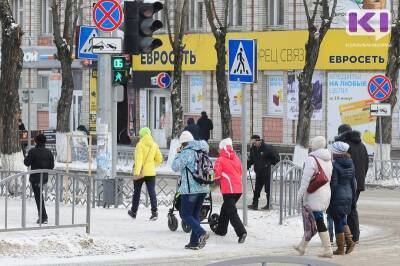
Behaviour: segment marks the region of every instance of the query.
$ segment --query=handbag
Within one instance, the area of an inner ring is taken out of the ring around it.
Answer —
[[[317,164],[318,168],[317,172],[312,176],[315,177],[311,180],[307,189],[308,194],[309,193],[313,193],[314,192],[324,185],[329,181],[328,178],[321,167],[319,162],[315,156],[311,155],[315,160]]]
[[[139,180],[143,178],[144,178],[143,169],[144,171],[144,167],[145,161],[146,163],[149,157],[149,155],[153,147],[153,145],[148,152],[146,158],[143,162],[139,175],[133,175],[133,179],[134,181]]]

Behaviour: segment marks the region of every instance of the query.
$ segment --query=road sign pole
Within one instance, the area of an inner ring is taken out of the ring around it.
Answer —
[[[247,194],[247,142],[247,123],[248,125],[247,116],[247,95],[244,84],[242,86],[242,142],[242,166],[243,172],[242,170],[243,190],[243,222],[246,227],[248,223]]]
[[[117,155],[117,108],[117,91],[115,87],[111,85],[112,112],[112,116],[111,114],[112,119],[111,123],[112,145],[112,178],[116,179],[117,173],[116,175]],[[118,197],[117,199],[118,192],[118,188],[117,186],[118,182],[115,182],[115,202],[114,207],[117,208],[118,206]],[[116,31],[111,34],[112,36],[116,36],[117,32]],[[111,72],[109,68],[109,73],[110,79],[111,81]],[[108,67],[111,65],[109,63]],[[109,58],[111,59],[110,55]]]
[[[379,121],[379,135],[380,141],[379,145],[380,153],[381,167],[380,174],[381,178],[383,177],[382,173],[383,169],[383,153],[382,149],[383,151],[382,142],[382,120],[381,116],[378,117]]]
[[[31,115],[31,111],[30,94],[30,88],[28,88],[28,144],[27,148],[28,146],[28,151],[30,150],[31,146],[31,123],[30,119]]]

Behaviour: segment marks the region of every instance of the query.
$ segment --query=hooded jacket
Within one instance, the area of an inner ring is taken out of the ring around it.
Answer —
[[[183,148],[180,152],[176,154],[172,166],[172,170],[176,172],[180,172],[180,178],[179,182],[178,192],[182,194],[186,194],[209,193],[210,191],[208,185],[201,184],[194,180],[191,174],[186,168],[187,167],[191,172],[195,172],[197,151],[203,151],[208,153],[209,149],[207,142],[203,141],[194,141],[189,141],[188,146]]]
[[[219,180],[221,193],[224,194],[237,194],[242,193],[242,166],[240,161],[238,157],[231,146],[227,145],[225,148],[221,149],[219,158],[215,161],[214,168],[215,179]]]
[[[351,158],[339,157],[341,158],[336,158],[333,164],[333,169],[332,178],[330,184],[332,194],[329,207],[327,211],[331,216],[338,215],[346,215],[350,213],[352,204],[355,204],[356,183],[355,176],[355,172],[353,164]]]
[[[369,159],[367,150],[365,146],[361,141],[360,132],[352,130],[353,131],[348,131],[336,137],[334,141],[343,141],[347,143],[350,147],[348,151],[351,155],[351,158],[353,162],[355,170],[355,175],[357,183],[357,191],[365,191],[365,178],[367,174],[369,166]]]
[[[213,130],[213,124],[211,119],[209,119],[207,115],[202,115],[201,118],[198,119],[197,124],[199,126],[200,132],[200,139],[208,141],[210,138],[210,131]]]
[[[305,160],[303,174],[301,181],[300,190],[299,188],[297,199],[299,203],[302,201],[304,206],[308,205],[313,211],[325,211],[328,207],[330,202],[331,192],[330,186],[329,182],[322,186],[313,193],[308,193],[307,190],[310,182],[314,176],[318,169],[317,164],[315,160],[311,155],[316,157],[322,169],[329,180],[331,180],[332,171],[331,152],[327,149],[318,149],[318,150],[311,152],[309,157]]]
[[[155,167],[159,165],[163,162],[163,157],[161,153],[158,145],[154,141],[151,135],[146,135],[142,137],[136,146],[135,153],[133,174],[137,176],[140,175],[141,170],[143,166],[143,176],[155,176],[156,172]]]
[[[247,169],[254,165],[254,170],[257,177],[265,177],[270,178],[271,172],[271,165],[274,165],[280,161],[278,154],[272,145],[266,144],[263,140],[260,147],[252,145],[250,149],[250,157],[247,164]]]
[[[44,143],[40,143],[42,144],[37,144],[34,148],[30,149],[27,156],[26,156],[24,160],[24,164],[27,166],[31,166],[31,170],[44,169],[54,169],[54,158],[51,151],[50,150],[46,148]],[[28,180],[32,183],[40,183],[40,179],[41,173],[36,173],[38,174],[31,174]],[[42,183],[45,184],[48,182],[48,174],[43,172],[42,177]]]

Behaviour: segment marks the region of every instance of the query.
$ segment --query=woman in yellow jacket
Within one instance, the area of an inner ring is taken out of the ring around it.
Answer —
[[[134,191],[132,199],[132,206],[128,213],[131,217],[135,219],[140,201],[141,189],[144,182],[146,183],[147,190],[149,194],[151,205],[151,210],[152,214],[150,220],[156,221],[158,217],[157,206],[157,201],[155,189],[155,180],[156,172],[155,167],[161,164],[163,160],[163,158],[158,145],[154,141],[151,135],[150,129],[146,127],[141,128],[139,132],[140,140],[136,146],[135,151],[135,155],[133,172],[134,178]]]

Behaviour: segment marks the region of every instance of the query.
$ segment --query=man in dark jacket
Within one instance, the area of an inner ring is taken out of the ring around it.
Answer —
[[[184,131],[189,131],[192,135],[195,141],[196,140],[200,140],[200,127],[197,125],[195,123],[193,118],[189,118],[187,121],[187,125],[184,129]]]
[[[210,138],[210,131],[213,130],[213,123],[211,119],[209,119],[205,111],[201,112],[201,117],[202,118],[198,119],[197,124],[199,126],[200,130],[200,139],[208,142],[208,141]]]
[[[258,203],[259,199],[263,186],[265,186],[265,190],[267,197],[267,204],[261,209],[269,210],[270,206],[270,189],[271,169],[271,165],[274,165],[279,162],[279,156],[275,150],[272,145],[267,144],[257,135],[252,135],[252,145],[250,149],[250,157],[247,164],[248,170],[254,164],[254,170],[256,174],[255,187],[253,201],[252,205],[247,206],[251,209],[256,210],[258,209]]]
[[[50,150],[45,147],[46,137],[42,134],[40,134],[35,137],[36,146],[29,151],[23,163],[27,166],[31,166],[31,170],[42,169],[54,169],[54,158]],[[42,194],[42,212],[41,223],[47,224],[48,219],[47,214],[44,203],[44,198],[41,189],[41,184],[42,186],[48,182],[48,173],[31,174],[29,179],[34,195],[37,207],[39,219],[38,218],[37,223],[40,223],[40,198]],[[42,175],[42,180],[40,179]]]
[[[357,183],[356,198],[356,202],[352,207],[351,213],[347,216],[347,221],[353,236],[353,241],[358,243],[360,234],[359,226],[359,222],[357,208],[356,204],[358,200],[361,191],[365,191],[365,179],[368,169],[369,163],[369,159],[367,150],[365,146],[361,141],[361,136],[360,132],[352,130],[351,125],[344,124],[338,127],[338,135],[335,139],[335,141],[343,141],[350,145],[349,152],[353,161],[355,169],[355,174]]]

